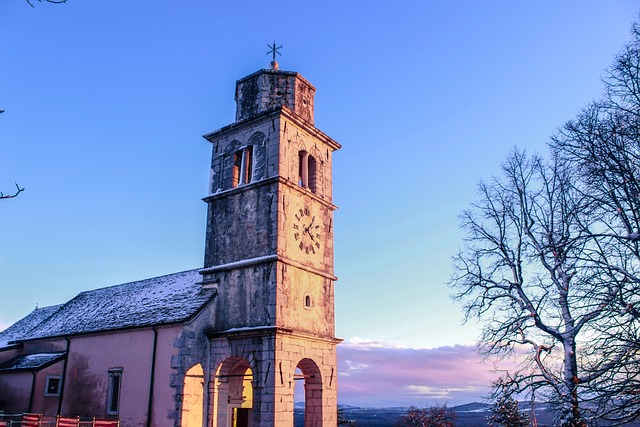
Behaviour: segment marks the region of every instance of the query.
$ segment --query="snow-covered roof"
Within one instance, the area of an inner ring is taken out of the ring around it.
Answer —
[[[48,353],[41,353],[18,356],[0,365],[0,371],[29,370],[39,370],[63,358],[66,352],[50,352]]]
[[[200,311],[215,295],[215,289],[203,289],[200,283],[201,277],[197,269],[159,277],[83,292],[65,304],[49,307],[39,308],[0,334],[0,347],[12,341],[21,341],[42,338],[108,331],[146,326],[179,323],[188,320]]]
[[[62,305],[50,306],[37,308],[25,317],[0,333],[0,348],[7,346],[9,342],[17,340],[24,336],[62,307]]]

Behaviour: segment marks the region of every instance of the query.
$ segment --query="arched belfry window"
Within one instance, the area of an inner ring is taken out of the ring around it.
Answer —
[[[232,185],[234,188],[251,182],[253,165],[253,146],[248,146],[240,150],[235,152],[233,156]]]
[[[299,152],[299,175],[298,184],[304,188],[308,188],[314,193],[316,193],[317,185],[317,181],[316,177],[317,173],[317,163],[314,157],[308,154],[308,152],[303,150]]]

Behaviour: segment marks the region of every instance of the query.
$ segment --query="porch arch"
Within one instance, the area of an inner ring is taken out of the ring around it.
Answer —
[[[203,423],[204,399],[204,373],[201,364],[196,364],[189,369],[185,374],[184,383],[182,404],[181,417],[181,427],[202,427]]]
[[[305,410],[304,413],[304,427],[320,427],[323,423],[323,392],[321,371],[315,361],[309,358],[304,358],[297,364],[296,369],[299,369],[302,374],[302,378],[297,378],[304,381]]]
[[[216,371],[214,381],[214,395],[212,423],[213,427],[244,427],[248,426],[253,406],[253,372],[248,362],[244,359],[240,357],[229,357],[222,362]]]

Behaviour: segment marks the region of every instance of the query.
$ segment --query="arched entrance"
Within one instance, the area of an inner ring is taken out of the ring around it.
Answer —
[[[204,375],[202,366],[198,364],[189,369],[185,374],[183,394],[181,418],[181,427],[202,427],[203,423],[204,386]]]
[[[304,427],[311,427],[322,426],[323,420],[323,411],[322,380],[320,371],[316,363],[312,359],[306,358],[300,361],[296,367],[296,374],[293,379],[304,383],[304,400],[305,404],[304,413]]]
[[[220,427],[248,427],[253,403],[253,373],[247,361],[239,357],[232,357],[227,359],[221,364],[216,373],[215,378],[214,400],[213,407],[213,426]]]

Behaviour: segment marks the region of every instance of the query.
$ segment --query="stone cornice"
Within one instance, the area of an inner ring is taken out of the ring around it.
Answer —
[[[258,265],[275,262],[280,262],[287,265],[315,274],[333,281],[337,281],[338,279],[335,275],[293,260],[281,255],[272,254],[243,260],[236,261],[205,268],[204,268],[198,272],[202,275],[210,274]],[[204,281],[201,283],[206,287],[213,282]]]
[[[332,210],[338,209],[338,207],[330,202],[318,196],[309,190],[302,187],[280,176],[275,176],[230,189],[217,192],[201,199],[207,203],[217,199],[226,197],[233,194],[240,193],[260,187],[276,183],[281,184],[297,191],[314,200]]]
[[[235,132],[239,128],[250,125],[254,122],[264,119],[273,119],[279,116],[284,117],[296,124],[329,147],[334,151],[341,148],[341,145],[323,132],[310,123],[300,117],[292,110],[284,105],[270,110],[265,111],[254,116],[228,125],[206,134],[202,136],[209,141],[225,136],[225,134]]]
[[[258,327],[236,328],[223,331],[213,331],[207,332],[207,336],[212,339],[221,338],[232,338],[239,339],[256,337],[274,335],[278,334],[283,335],[294,336],[305,340],[317,342],[323,342],[335,344],[340,344],[344,339],[327,336],[320,336],[312,332],[274,326],[256,326]]]

